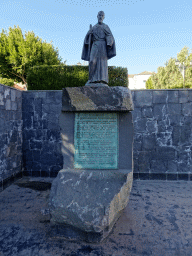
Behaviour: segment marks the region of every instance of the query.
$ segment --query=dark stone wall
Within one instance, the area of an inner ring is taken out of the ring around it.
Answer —
[[[152,178],[167,179],[190,179],[191,169],[191,163],[192,135],[191,131],[192,127],[192,90],[136,90],[132,92],[135,109],[132,113],[134,124],[134,174],[135,178],[143,178],[148,179]],[[60,131],[58,119],[61,109],[61,103],[62,91],[31,91],[23,93],[23,118],[24,126],[23,135],[24,139],[23,146],[23,153],[24,169],[27,175],[43,175],[54,176],[62,168],[63,163],[60,146],[61,146]]]
[[[62,91],[20,91],[6,86],[0,85],[0,177],[0,181],[22,170],[22,158],[24,175],[56,177],[57,173],[63,166],[63,159],[61,151],[61,143],[59,121],[59,117],[62,105],[61,101],[62,97]],[[136,90],[132,91],[135,110],[132,112],[134,125],[134,177],[144,179],[177,179],[192,180],[192,169],[191,171],[192,158],[192,90],[183,89],[185,90]],[[22,142],[22,134],[23,136],[23,145]]]
[[[22,108],[23,112],[23,165],[24,175],[34,176],[55,177],[60,169],[62,169],[63,165],[63,158],[61,152],[61,142],[59,122],[59,116],[61,111],[62,103],[62,91],[24,91],[23,94]]]
[[[8,184],[7,183],[16,178],[21,173],[22,167],[22,127],[23,123],[22,118],[22,92],[16,89],[0,84],[0,191],[5,188]]]
[[[192,176],[192,129],[192,90],[189,90],[146,90],[132,91],[132,93],[135,109],[133,112],[134,128],[134,167],[135,177],[144,178],[148,179],[149,178],[158,177],[161,179],[182,179],[189,180]]]

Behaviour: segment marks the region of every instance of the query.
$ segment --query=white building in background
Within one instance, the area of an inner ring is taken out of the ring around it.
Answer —
[[[156,72],[145,71],[139,74],[132,74],[128,75],[129,85],[129,89],[146,89],[146,82],[151,75],[155,73]]]

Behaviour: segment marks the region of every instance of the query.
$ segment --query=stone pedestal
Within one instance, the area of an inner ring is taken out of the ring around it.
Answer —
[[[122,87],[78,87],[76,88],[67,88],[63,89],[62,105],[62,111],[60,117],[60,122],[62,141],[62,151],[64,159],[63,169],[58,174],[52,185],[50,196],[50,202],[51,224],[56,234],[71,239],[84,240],[90,242],[100,242],[108,235],[121,212],[127,205],[132,186],[133,174],[132,150],[133,138],[133,127],[131,111],[133,110],[133,105],[131,95],[129,89]]]

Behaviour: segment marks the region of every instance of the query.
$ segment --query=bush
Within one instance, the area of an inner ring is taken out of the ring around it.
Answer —
[[[50,66],[50,65],[35,66],[28,71],[27,78],[28,90],[61,90],[66,87],[81,87],[85,85],[88,80],[89,72],[89,66],[68,66],[63,64],[61,65],[54,65]],[[109,86],[123,86],[128,87],[128,73],[126,68],[114,67],[108,67],[109,79]]]

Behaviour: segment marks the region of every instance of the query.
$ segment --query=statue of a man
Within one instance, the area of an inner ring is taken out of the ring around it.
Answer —
[[[114,38],[108,26],[105,24],[103,22],[105,15],[103,11],[100,11],[97,16],[98,20],[98,22],[93,28],[90,24],[90,29],[86,35],[85,38],[82,53],[82,60],[89,61],[89,81],[85,84],[91,86],[98,85],[107,85],[108,83],[108,67],[107,60],[115,56],[116,56],[116,50]]]

